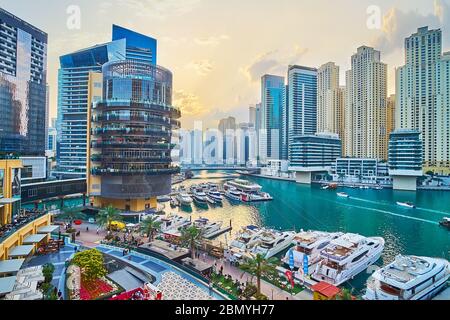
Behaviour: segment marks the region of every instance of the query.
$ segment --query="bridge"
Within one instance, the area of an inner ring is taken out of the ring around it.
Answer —
[[[36,183],[26,184],[22,185],[21,195],[22,203],[30,203],[43,200],[77,194],[87,194],[87,186],[86,179],[81,179],[59,180]]]

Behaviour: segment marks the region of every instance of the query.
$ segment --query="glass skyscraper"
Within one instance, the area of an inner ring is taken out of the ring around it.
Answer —
[[[100,72],[105,63],[129,59],[156,65],[156,40],[127,29],[113,25],[113,41],[105,44],[98,45],[69,54],[60,57],[60,66],[58,84],[58,118],[59,148],[57,158],[57,165],[56,176],[63,178],[82,178],[86,176],[86,168],[87,146],[86,142],[89,72]]]
[[[44,155],[46,143],[47,111],[47,45],[48,37],[46,33],[0,8],[0,121],[1,125],[0,134],[0,151],[10,153],[17,153],[23,155]]]

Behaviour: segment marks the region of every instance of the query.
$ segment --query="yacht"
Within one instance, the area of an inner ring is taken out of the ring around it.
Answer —
[[[157,199],[158,202],[163,203],[171,201],[171,197],[169,195],[166,195],[162,196],[158,196]]]
[[[209,219],[204,218],[200,218],[200,219],[194,221],[194,225],[200,229],[202,230],[202,235],[205,239],[209,239],[213,237],[220,232],[223,224],[223,222],[210,222]]]
[[[331,241],[330,244],[323,249],[320,254],[321,260],[312,275],[312,278],[318,281],[324,281],[334,285],[338,286],[353,278],[373,264],[380,258],[385,244],[385,239],[378,237],[371,237],[369,238],[356,234],[347,233],[338,238]]]
[[[408,208],[413,209],[417,208],[416,207],[413,203],[407,202],[397,202],[397,205]]]
[[[295,236],[295,231],[278,231],[270,229],[262,229],[262,231],[254,237],[253,241],[256,242],[250,252],[255,255],[259,254],[266,259],[268,259],[276,255],[290,246]]]
[[[188,194],[184,192],[177,194],[176,200],[183,206],[189,206],[191,205],[193,201],[192,197]]]
[[[445,259],[411,256],[400,256],[395,257],[395,261],[384,267],[374,272],[367,282],[367,288],[363,299],[368,300],[427,300],[431,299],[441,291],[445,287],[450,275],[450,263]]]
[[[206,204],[208,203],[208,199],[205,192],[200,189],[194,189],[193,192],[193,198],[196,203],[201,204]]]
[[[257,193],[243,193],[241,197],[242,201],[247,202],[257,202],[268,201],[272,201],[273,199],[270,194],[263,192],[259,192]]]
[[[320,261],[320,251],[326,247],[331,241],[340,237],[344,234],[342,233],[332,233],[317,231],[303,231],[303,230],[294,236],[293,243],[295,246],[293,247],[294,263],[295,268],[302,268],[305,256],[309,257],[308,258],[308,265],[310,266],[315,264]],[[290,252],[288,251],[282,261],[286,264],[290,264]]]
[[[343,198],[349,198],[351,197],[347,194],[342,192],[337,193],[337,196]]]
[[[186,218],[176,215],[172,215],[174,216],[165,217],[158,219],[161,223],[161,232],[165,232],[169,230],[178,230],[191,224],[191,222]]]
[[[440,226],[445,227],[450,229],[450,218],[446,217],[441,221],[439,222]]]
[[[224,184],[224,189],[227,190],[234,187],[238,190],[243,193],[257,193],[261,191],[262,189],[263,188],[259,185],[246,180],[238,179],[234,180],[228,181]]]
[[[207,192],[207,196],[213,200],[214,202],[218,203],[222,203],[223,199],[222,194],[218,191],[211,190]]]
[[[229,248],[229,249],[233,250],[233,249],[238,251],[241,252],[247,251],[247,250],[252,248],[255,244],[255,236],[262,232],[262,231],[263,230],[256,226],[250,225],[245,227],[240,231],[238,232],[234,240],[230,243]]]
[[[233,187],[229,187],[225,192],[225,196],[229,199],[235,201],[241,201],[242,197],[242,192],[238,190],[239,189]]]

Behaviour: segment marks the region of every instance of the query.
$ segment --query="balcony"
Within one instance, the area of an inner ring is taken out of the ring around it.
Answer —
[[[176,146],[175,144],[163,143],[139,143],[127,142],[101,141],[99,142],[92,142],[91,147],[95,149],[112,148],[135,149],[139,149],[160,150],[173,150]]]
[[[113,176],[136,175],[145,175],[149,176],[158,175],[168,175],[177,174],[181,172],[180,167],[169,167],[171,168],[155,169],[127,169],[119,170],[121,169],[99,168],[95,168],[91,170],[92,175],[97,176]]]

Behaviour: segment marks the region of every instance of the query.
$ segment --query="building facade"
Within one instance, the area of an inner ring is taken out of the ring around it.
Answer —
[[[351,70],[347,71],[346,76],[346,81],[345,134],[345,155],[350,157],[387,159],[386,106],[387,108],[387,65],[381,62],[381,53],[373,48],[364,46],[357,49],[357,53],[352,56],[351,61]]]
[[[57,128],[59,135],[59,151],[57,157],[58,168],[55,173],[57,177],[68,178],[82,178],[86,176],[87,145],[85,135],[87,127],[88,90],[89,72],[101,72],[103,65],[109,62],[125,60],[126,57],[154,65],[156,64],[156,51],[156,44],[154,39],[117,26],[113,26],[113,37],[114,41],[82,50],[60,57],[60,67],[58,81],[58,123]]]
[[[48,112],[47,85],[47,49],[48,35],[44,32],[6,11],[0,7],[0,46],[1,50],[0,59],[0,120],[1,124],[0,137],[0,151],[8,153],[15,153],[23,155],[40,156],[45,155],[47,118]]]
[[[89,174],[88,183],[89,195],[94,197],[90,202],[96,207],[104,207],[110,205],[125,211],[140,212],[156,207],[156,196],[171,194],[171,175],[179,172],[179,168],[172,166],[171,152],[174,146],[171,142],[172,131],[180,127],[179,119],[181,115],[180,111],[172,105],[172,73],[166,69],[149,63],[136,60],[126,60],[107,63],[102,67],[103,91],[100,100],[99,74],[90,74],[90,91],[89,98],[92,107],[88,129],[90,143],[88,169]]]
[[[261,80],[261,130],[265,132],[263,134],[264,140],[259,141],[266,153],[260,155],[263,161],[269,159],[280,159],[282,148],[282,140],[283,118],[285,103],[285,81],[284,77],[269,75],[264,75]]]
[[[417,186],[417,178],[423,175],[423,165],[422,142],[420,138],[421,133],[417,130],[401,129],[390,134],[389,155],[389,174],[394,178],[394,189],[403,190],[415,191]]]
[[[436,123],[436,135],[437,141],[436,146],[437,168],[433,170],[439,174],[450,174],[450,52],[446,52],[442,56],[438,64],[437,73],[436,111],[437,120]]]
[[[221,133],[223,137],[223,163],[232,165],[235,163],[236,155],[236,145],[235,132],[237,127],[236,124],[236,119],[233,117],[229,117],[221,120],[220,119],[218,128]]]
[[[422,133],[424,166],[432,168],[447,163],[443,154],[439,152],[439,146],[446,137],[441,135],[438,131],[440,126],[439,121],[446,117],[442,110],[438,110],[437,102],[438,72],[441,77],[440,63],[442,52],[442,34],[441,29],[431,30],[427,27],[423,27],[409,37],[405,39],[405,65],[397,69],[396,80],[396,129],[411,129],[416,130]],[[448,85],[449,79],[444,79]]]

